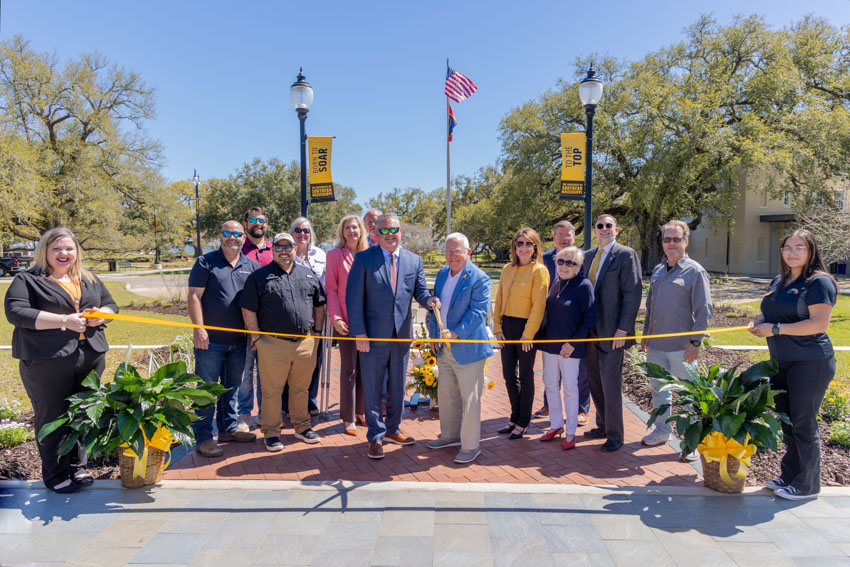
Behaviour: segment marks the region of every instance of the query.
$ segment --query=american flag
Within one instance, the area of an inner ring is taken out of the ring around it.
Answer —
[[[449,109],[448,114],[449,118],[448,131],[448,140],[450,143],[453,139],[453,130],[457,123],[450,102],[449,105]]]
[[[476,85],[466,76],[459,72],[454,71],[451,67],[447,67],[447,76],[445,86],[445,93],[447,97],[458,103],[470,97],[477,89]]]

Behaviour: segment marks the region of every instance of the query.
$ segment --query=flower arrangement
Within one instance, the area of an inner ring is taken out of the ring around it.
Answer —
[[[433,400],[432,406],[437,405],[437,395],[438,373],[436,354],[434,347],[429,340],[427,330],[424,324],[420,322],[420,326],[415,332],[415,340],[411,347],[414,352],[413,357],[413,366],[407,384],[407,389],[412,390]]]

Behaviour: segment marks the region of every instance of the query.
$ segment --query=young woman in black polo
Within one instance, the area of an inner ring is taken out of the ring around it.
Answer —
[[[782,460],[780,476],[764,484],[779,497],[791,500],[815,498],[820,490],[820,445],[817,416],[826,391],[836,372],[836,361],[831,342],[826,332],[838,290],[836,282],[827,272],[813,235],[807,230],[799,229],[786,236],[781,243],[781,273],[775,277],[761,305],[762,314],[750,324],[750,333],[767,339],[771,358],[779,363],[779,371],[771,380],[771,388],[785,391],[776,396],[776,408],[789,416],[791,423],[782,425],[787,451]]]

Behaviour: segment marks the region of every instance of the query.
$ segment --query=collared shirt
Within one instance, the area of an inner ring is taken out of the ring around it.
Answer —
[[[267,238],[263,237],[262,247],[258,247],[247,237],[242,249],[242,254],[252,259],[258,263],[260,267],[266,266],[273,261],[273,255],[272,246],[270,242]]]
[[[398,270],[398,264],[401,245],[399,244],[395,251],[391,253],[381,246],[381,250],[383,254],[385,266],[387,271],[387,275],[390,276],[391,273],[390,268],[390,256],[393,255],[396,268]]]
[[[709,320],[713,312],[708,274],[700,264],[692,260],[685,254],[669,271],[666,259],[653,269],[646,299],[646,314],[644,326],[644,334],[658,334],[694,331],[703,331],[708,328]],[[701,340],[705,334],[700,332],[689,336],[648,339],[648,347],[662,352],[675,352],[685,350],[691,340]]]
[[[201,297],[201,307],[205,325],[229,328],[245,329],[239,302],[245,283],[250,275],[260,267],[257,262],[241,254],[233,266],[227,259],[219,248],[198,258],[193,266],[188,279],[188,286],[205,289]],[[242,333],[208,330],[210,343],[227,344],[240,344],[245,342],[247,334]]]
[[[452,275],[450,270],[441,291],[440,300],[441,303],[440,310],[441,319],[444,326],[447,325],[449,309],[453,294],[463,272],[462,268],[456,275]]]
[[[320,248],[315,246],[311,246],[308,252],[306,260],[302,260],[296,253],[294,256],[294,263],[310,268],[319,280],[324,289],[325,282],[326,260],[326,253]]]
[[[293,264],[291,271],[287,274],[275,261],[268,265],[255,271],[246,282],[240,303],[241,307],[257,313],[259,331],[307,335],[314,326],[313,307],[323,306],[326,301],[325,294],[314,273],[304,266]]]

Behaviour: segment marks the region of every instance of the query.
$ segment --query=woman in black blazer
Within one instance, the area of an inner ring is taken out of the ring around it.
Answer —
[[[33,267],[16,275],[5,296],[5,311],[7,319],[14,327],[12,342],[12,357],[20,360],[20,375],[34,410],[36,433],[45,424],[58,418],[68,409],[67,397],[81,390],[81,382],[93,369],[100,375],[105,367],[105,353],[109,349],[104,333],[105,319],[84,318],[83,312],[90,309],[117,313],[118,307],[101,281],[82,267],[82,251],[74,234],[68,228],[58,227],[46,231],[37,245]],[[71,493],[91,484],[94,478],[86,472],[87,457],[84,445],[80,441],[66,456],[58,457],[58,449],[71,430],[62,426],[38,444],[42,465],[43,481],[47,487],[61,493]]]

